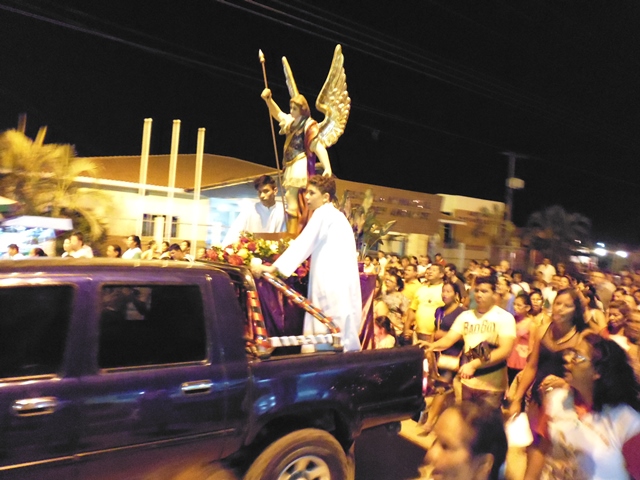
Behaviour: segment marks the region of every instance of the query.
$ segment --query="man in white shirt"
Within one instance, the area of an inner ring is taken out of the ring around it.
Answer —
[[[545,282],[550,283],[554,275],[556,275],[556,271],[555,267],[551,263],[550,258],[544,258],[542,264],[538,265],[536,270],[541,272]]]
[[[84,244],[82,232],[75,232],[70,236],[69,248],[70,246],[69,256],[76,258],[93,258],[93,253],[92,249],[88,246]]]
[[[7,254],[2,258],[15,260],[24,258],[24,255],[19,252],[19,247],[15,244],[9,244]]]
[[[245,231],[253,233],[276,233],[286,231],[286,224],[284,210],[281,202],[276,201],[278,189],[275,180],[266,174],[257,178],[254,182],[254,186],[258,194],[260,201],[256,203],[249,208],[242,211],[230,227],[223,241],[223,245],[228,245],[237,241],[241,232]]]
[[[477,277],[475,287],[476,309],[462,312],[455,320],[451,328],[444,337],[434,343],[427,345],[428,350],[435,351],[445,350],[460,340],[464,340],[464,356],[468,361],[460,367],[459,374],[461,379],[463,400],[481,400],[498,409],[508,386],[506,359],[510,356],[516,337],[516,324],[513,316],[495,304],[495,279],[491,277]],[[486,345],[490,351],[477,349],[480,344]]]

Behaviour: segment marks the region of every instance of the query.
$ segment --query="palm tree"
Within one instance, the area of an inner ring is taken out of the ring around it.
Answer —
[[[591,220],[579,213],[568,213],[562,206],[556,205],[531,214],[528,219],[526,229],[526,234],[530,247],[540,251],[554,262],[566,261],[571,254],[572,249],[576,244],[576,240],[584,244],[589,241],[591,226]]]
[[[25,215],[59,216],[63,213],[67,214],[74,213],[83,218],[89,227],[89,236],[96,240],[103,232],[104,228],[101,222],[100,210],[108,207],[107,196],[98,191],[79,188],[75,180],[79,176],[93,177],[97,172],[97,166],[91,161],[76,157],[74,148],[70,145],[44,144],[44,138],[46,134],[46,127],[42,127],[34,141],[18,130],[8,130],[0,135],[0,194],[19,202],[20,206],[17,213]]]

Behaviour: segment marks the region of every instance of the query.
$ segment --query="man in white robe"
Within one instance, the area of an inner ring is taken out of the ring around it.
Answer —
[[[257,202],[250,207],[242,211],[232,224],[227,233],[222,244],[225,246],[238,241],[241,232],[245,231],[253,233],[276,233],[286,231],[286,224],[284,210],[282,203],[276,200],[278,189],[273,178],[267,175],[259,176],[254,182],[254,186],[259,195],[259,202]]]
[[[298,236],[272,266],[259,265],[253,268],[256,273],[268,272],[274,274],[276,270],[286,276],[290,276],[302,262],[311,256],[309,283],[309,300],[332,319],[342,332],[342,342],[345,351],[357,351],[361,349],[358,334],[362,317],[362,303],[355,242],[352,229],[344,214],[335,208],[331,201],[335,196],[335,182],[333,178],[316,175],[310,178],[305,195],[309,206],[313,213],[308,223]],[[328,329],[311,315],[306,313],[303,335],[316,335],[328,333]],[[318,345],[315,350],[321,350],[322,346]],[[309,350],[303,347],[303,352]]]

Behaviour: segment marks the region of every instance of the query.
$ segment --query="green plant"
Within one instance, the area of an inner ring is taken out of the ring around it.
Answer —
[[[392,220],[383,224],[376,216],[375,210],[373,206],[374,195],[371,189],[367,189],[365,193],[363,201],[361,205],[352,206],[348,191],[344,191],[340,205],[340,209],[345,215],[351,224],[354,235],[359,260],[363,260],[370,250],[378,245],[383,243],[381,239],[387,234],[396,222],[396,220]]]

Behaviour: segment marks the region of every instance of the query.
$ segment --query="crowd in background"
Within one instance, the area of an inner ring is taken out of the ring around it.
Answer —
[[[440,256],[402,257],[379,252],[376,258],[368,257],[364,271],[378,276],[378,289],[374,306],[376,349],[418,344],[422,346],[429,361],[431,403],[420,419],[426,434],[434,431],[436,444],[455,441],[447,433],[448,427],[438,427],[440,419],[449,424],[462,415],[460,406],[470,401],[501,413],[508,424],[525,411],[532,441],[515,466],[507,464],[508,478],[549,479],[608,478],[640,478],[640,410],[638,382],[640,378],[640,271],[624,270],[615,274],[597,270],[579,271],[575,265],[553,264],[547,258],[530,274],[512,269],[507,260],[492,266],[488,260],[470,262],[462,272]],[[499,478],[497,470],[481,478]],[[444,415],[448,407],[457,409],[455,414]],[[430,463],[437,469],[437,458],[432,456]],[[455,469],[453,463],[441,470]]]
[[[113,258],[151,260],[157,259],[172,260],[193,261],[197,259],[205,259],[206,253],[205,248],[199,248],[195,259],[191,252],[191,241],[183,240],[179,243],[171,243],[164,241],[159,244],[154,240],[150,240],[144,249],[140,237],[136,235],[130,235],[124,241],[126,248],[116,243],[109,244],[104,253],[104,257]],[[93,258],[96,254],[92,248],[84,243],[84,236],[82,232],[75,232],[63,240],[61,257],[82,258]],[[0,259],[16,260],[31,257],[48,257],[44,250],[38,247],[31,249],[28,255],[23,255],[16,244],[10,244],[6,253]]]
[[[416,345],[424,348],[429,370],[429,406],[419,419],[425,434],[435,437],[427,456],[434,475],[455,478],[498,478],[505,473],[511,479],[640,478],[640,271],[623,270],[614,274],[597,270],[579,270],[576,265],[552,264],[548,257],[531,272],[513,270],[506,259],[493,266],[489,260],[471,260],[462,270],[439,255],[405,257],[381,252],[365,258],[364,273],[376,275],[377,287],[374,296],[374,348],[393,348]],[[150,241],[144,250],[139,237],[133,234],[125,239],[126,249],[117,244],[108,245],[104,256],[127,259],[164,259],[194,261],[189,240],[176,243]],[[530,437],[525,454],[510,466],[503,421],[512,422],[524,412]],[[64,240],[62,257],[92,258],[95,254],[78,231]],[[4,258],[25,258],[13,243]],[[28,256],[46,256],[42,250],[34,247]],[[200,248],[194,259],[204,258],[207,250]]]

